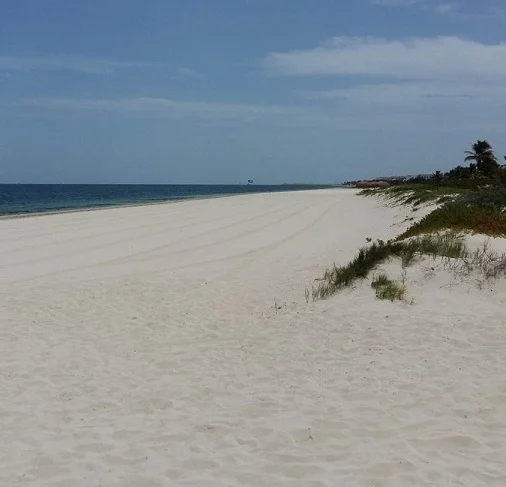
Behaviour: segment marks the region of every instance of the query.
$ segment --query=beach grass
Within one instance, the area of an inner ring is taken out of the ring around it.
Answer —
[[[406,288],[404,284],[400,284],[391,280],[386,274],[381,273],[373,277],[371,284],[371,286],[375,291],[377,299],[394,301],[399,300],[405,300],[406,292]]]
[[[387,260],[393,257],[400,258],[403,266],[407,266],[414,262],[417,255],[426,255],[434,257],[463,258],[469,254],[461,236],[453,233],[439,235],[424,235],[405,241],[391,240],[387,242],[379,240],[366,247],[361,248],[352,261],[345,265],[341,266],[334,265],[326,270],[322,278],[316,281],[312,288],[312,300],[326,299],[341,290],[354,284],[359,280],[366,279],[371,271]]]
[[[415,212],[421,204],[427,203],[439,205],[432,212],[414,224],[399,236],[396,240],[401,240],[414,236],[446,230],[461,232],[481,233],[486,235],[502,237],[506,236],[506,185],[492,185],[474,190],[449,186],[439,186],[427,184],[403,184],[388,188],[363,190],[359,194],[366,196],[380,196],[393,204],[411,206]]]
[[[486,252],[469,254],[462,237],[467,233],[474,233],[506,238],[506,186],[499,184],[491,184],[479,187],[468,182],[462,184],[448,185],[448,186],[431,183],[423,184],[402,184],[386,188],[363,189],[359,194],[365,196],[380,196],[393,205],[408,205],[416,212],[422,203],[437,205],[431,212],[413,224],[395,239],[385,242],[379,240],[366,247],[361,248],[353,260],[345,265],[332,267],[326,270],[322,278],[315,281],[312,290],[313,300],[324,299],[368,276],[380,264],[393,257],[400,259],[403,268],[412,264],[418,256],[428,256],[454,259],[453,264],[469,273],[474,269],[479,269],[486,279],[506,274],[506,256],[498,256]],[[372,284],[376,291],[377,296],[383,299],[404,295],[405,288],[389,280],[387,276],[381,275],[376,277]]]
[[[398,237],[399,240],[418,235],[445,230],[451,230],[464,232],[479,233],[491,236],[495,236],[502,237],[506,236],[506,214],[502,211],[481,207],[452,202],[434,210],[409,228]]]
[[[405,205],[417,207],[423,204],[434,203],[440,204],[445,202],[452,201],[457,197],[463,194],[469,193],[471,189],[445,186],[437,186],[426,184],[406,184],[387,188],[365,189],[358,194],[365,196],[381,196],[394,205]]]
[[[414,224],[398,237],[399,240],[417,235],[445,230],[476,233],[500,237],[506,236],[506,186],[492,186],[477,191],[462,193],[458,197],[436,209]]]

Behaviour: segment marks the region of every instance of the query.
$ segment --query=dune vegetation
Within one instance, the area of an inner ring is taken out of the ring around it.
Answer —
[[[473,233],[496,237],[506,237],[506,166],[499,164],[494,152],[488,142],[478,140],[466,154],[464,162],[469,162],[469,166],[459,166],[445,173],[438,171],[430,176],[420,176],[400,181],[393,181],[389,187],[365,189],[358,194],[368,197],[380,197],[389,204],[409,206],[415,212],[422,207],[433,208],[430,212],[414,223],[396,238],[388,242],[376,241],[360,249],[354,259],[346,265],[338,266],[334,265],[326,270],[322,278],[316,280],[312,287],[312,300],[325,299],[342,289],[353,285],[357,280],[364,279],[381,264],[391,258],[400,258],[403,267],[407,267],[418,256],[428,256],[455,259],[460,263],[456,266],[470,272],[478,266],[488,278],[503,276],[506,271],[506,257],[497,255],[484,249],[479,253],[469,254],[462,235]],[[371,282],[377,297],[382,299],[403,300],[406,292],[404,284],[400,285],[391,280],[383,273]]]

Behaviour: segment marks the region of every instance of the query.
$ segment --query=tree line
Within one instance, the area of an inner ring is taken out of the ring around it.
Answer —
[[[467,187],[475,187],[484,184],[506,184],[506,165],[500,164],[490,143],[486,140],[478,140],[472,145],[471,150],[465,151],[465,156],[464,161],[469,164],[464,166],[460,165],[446,172],[438,171],[429,175],[422,175],[406,177],[397,177],[379,178],[379,180],[385,180],[394,185],[409,183],[429,183],[441,185],[449,184]],[[356,185],[364,180],[343,182],[344,185]]]
[[[486,181],[497,182],[506,182],[506,165],[500,165],[490,143],[486,140],[478,140],[472,146],[471,150],[465,151],[465,162],[469,162],[469,165],[465,166],[460,165],[445,173],[437,171],[428,179],[435,182],[472,180],[482,182]]]
[[[465,156],[464,161],[470,164],[464,166],[460,165],[452,169],[447,172],[437,171],[431,175],[422,175],[406,178],[397,178],[388,181],[392,184],[403,184],[407,183],[414,184],[420,183],[440,185],[449,185],[473,188],[485,184],[506,184],[506,165],[500,164],[490,143],[486,140],[478,140],[472,146],[471,150],[465,151]]]

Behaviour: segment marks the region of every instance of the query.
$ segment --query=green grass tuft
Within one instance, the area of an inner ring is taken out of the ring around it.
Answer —
[[[377,275],[372,279],[371,286],[375,289],[377,289],[383,286],[386,286],[393,282],[388,278],[389,277],[385,274],[382,273]]]
[[[385,274],[382,273],[376,276],[375,276],[371,284],[371,288],[375,289],[376,296],[378,299],[394,301],[397,300],[405,300],[406,290],[405,285],[397,283],[388,278],[389,277]]]
[[[434,257],[457,258],[463,258],[467,256],[468,252],[464,241],[462,235],[452,232],[432,235],[423,235],[402,243],[401,257],[403,256],[428,255]]]
[[[453,258],[462,258],[467,255],[466,247],[461,237],[455,234],[445,235],[426,235],[407,241],[392,241],[384,242],[380,240],[367,247],[361,248],[353,260],[346,265],[339,267],[335,265],[326,271],[321,279],[317,280],[317,284],[313,285],[312,296],[314,300],[327,298],[339,291],[354,284],[358,280],[366,278],[373,269],[391,257],[400,257],[404,266],[409,265],[414,259],[416,255],[426,255]]]

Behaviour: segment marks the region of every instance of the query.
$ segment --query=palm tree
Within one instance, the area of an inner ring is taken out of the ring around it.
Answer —
[[[497,175],[497,171],[499,167],[496,157],[489,142],[485,140],[482,141],[478,140],[472,147],[472,151],[465,151],[466,156],[465,159],[466,162],[472,161],[476,161],[475,167],[477,172],[481,173],[485,177],[492,178]]]

